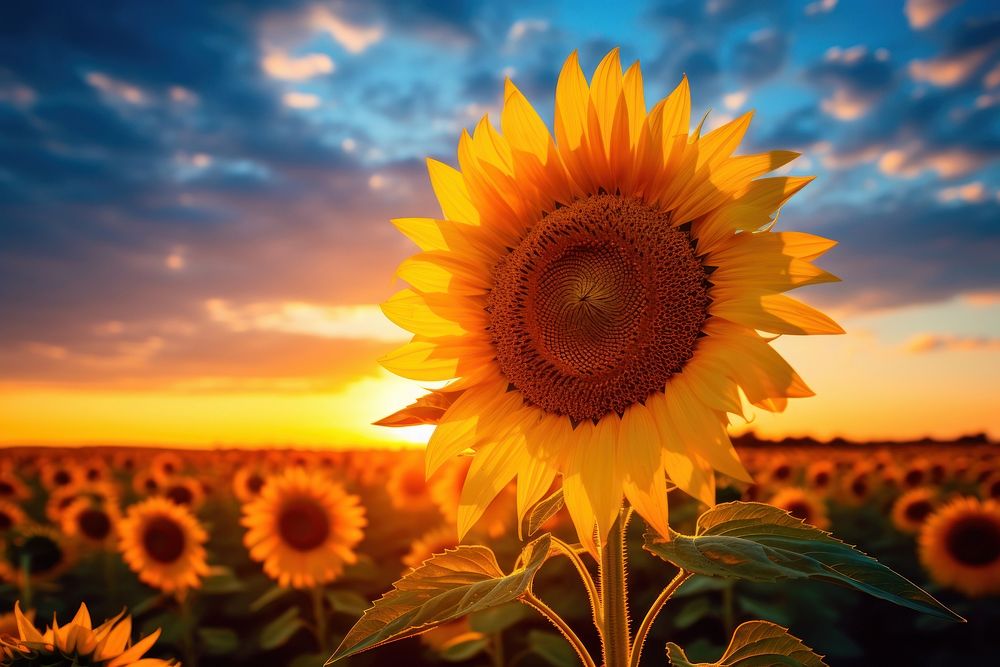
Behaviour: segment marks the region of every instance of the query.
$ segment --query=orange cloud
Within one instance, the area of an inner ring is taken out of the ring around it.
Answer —
[[[920,354],[941,351],[976,351],[983,350],[1000,351],[1000,338],[958,336],[946,334],[922,333],[913,336],[904,343],[904,350],[914,354]]]
[[[918,30],[926,28],[933,24],[943,15],[960,4],[962,0],[907,0],[904,8],[904,12],[911,27]]]
[[[300,81],[309,79],[319,75],[333,73],[336,64],[326,55],[321,53],[312,53],[296,58],[282,51],[274,50],[264,57],[261,62],[262,69],[270,76],[277,79],[295,81]]]
[[[980,68],[993,51],[992,45],[983,48],[956,54],[921,60],[914,60],[909,63],[908,71],[913,80],[926,82],[943,87],[955,86],[965,81]]]
[[[352,53],[359,53],[381,40],[384,34],[382,26],[362,27],[351,24],[339,18],[326,7],[315,7],[309,18],[309,23],[314,29],[326,32],[335,40],[348,51]]]
[[[295,91],[291,91],[284,94],[282,98],[283,104],[288,107],[296,109],[312,109],[316,108],[320,105],[321,101],[317,95]]]
[[[146,103],[146,95],[141,89],[133,85],[114,79],[100,72],[91,72],[86,75],[85,79],[87,83],[107,96],[134,105],[140,105]]]
[[[403,342],[409,338],[409,334],[387,320],[377,305],[324,306],[300,302],[268,303],[254,303],[238,307],[233,306],[223,299],[211,299],[205,302],[206,310],[213,321],[223,324],[237,332],[252,330],[269,331],[308,335],[326,338],[352,339],[385,342]]]

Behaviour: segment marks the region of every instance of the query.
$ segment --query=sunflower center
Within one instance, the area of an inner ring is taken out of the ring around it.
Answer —
[[[0,531],[5,531],[12,527],[13,523],[13,518],[6,512],[0,510]]]
[[[89,538],[95,540],[103,540],[109,535],[111,528],[111,522],[109,517],[104,511],[94,508],[88,508],[80,513],[77,519],[77,523],[81,532]]]
[[[149,522],[143,534],[142,540],[145,550],[152,559],[160,563],[167,564],[175,562],[182,554],[185,548],[185,536],[181,527],[174,521],[166,517],[156,517]]]
[[[965,565],[975,567],[988,565],[1000,558],[1000,526],[994,521],[986,517],[976,516],[967,516],[956,522],[948,532],[945,538],[948,550],[956,560]]]
[[[15,542],[9,552],[10,561],[15,567],[22,568],[26,561],[28,571],[32,574],[44,575],[54,569],[63,562],[64,554],[62,547],[53,538],[43,535],[32,535],[21,541]]]
[[[63,486],[68,484],[71,480],[71,477],[69,473],[63,470],[59,470],[54,474],[53,479],[54,483],[59,486]]]
[[[264,479],[260,475],[254,474],[247,478],[246,487],[251,493],[255,495],[259,493],[264,484]]]
[[[924,474],[923,470],[917,469],[912,469],[907,472],[904,477],[904,482],[910,486],[915,486],[921,484],[924,478]]]
[[[705,272],[692,247],[688,232],[670,226],[669,215],[636,199],[599,194],[558,209],[544,217],[513,250],[500,260],[494,270],[494,284],[488,299],[489,327],[501,371],[527,402],[577,422],[623,411],[657,391],[663,391],[670,377],[681,370],[692,354],[709,306]]]
[[[318,547],[324,543],[330,534],[330,522],[326,512],[318,505],[314,501],[303,499],[290,502],[283,507],[278,519],[278,528],[283,541],[293,548],[299,551],[309,551]]]
[[[921,524],[930,514],[934,509],[932,503],[926,500],[918,500],[909,504],[905,509],[905,515],[910,520]]]
[[[180,485],[169,487],[165,494],[170,500],[179,505],[190,505],[194,499],[193,493],[186,486]]]
[[[830,479],[830,475],[825,471],[817,472],[814,478],[814,484],[821,487],[827,485]]]
[[[10,483],[6,482],[0,482],[0,496],[9,496],[14,494],[14,487]]]

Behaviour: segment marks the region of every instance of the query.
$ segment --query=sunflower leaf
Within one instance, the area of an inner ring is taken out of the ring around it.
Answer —
[[[685,653],[677,644],[668,643],[666,649],[672,667],[756,667],[777,665],[787,667],[826,667],[826,662],[799,639],[788,633],[786,629],[770,622],[757,620],[743,623],[735,631],[729,644],[719,661],[711,663],[691,663]]]
[[[527,523],[527,534],[529,537],[535,534],[545,522],[557,513],[564,506],[563,490],[560,488],[544,499],[538,502],[531,510],[528,516]]]
[[[495,607],[518,599],[525,594],[538,570],[548,557],[550,550],[550,535],[544,534],[526,546],[521,555],[522,565],[509,574],[503,574],[491,549],[478,545],[463,545],[434,556],[396,582],[393,588],[374,603],[348,633],[326,665],[388,642],[420,634],[434,627],[478,611]]]
[[[853,588],[893,603],[942,618],[959,621],[964,620],[913,583],[877,561],[824,531],[804,523],[783,510],[761,503],[733,502],[718,505],[699,517],[696,535],[690,536],[673,533],[671,541],[663,541],[658,535],[646,533],[644,549],[688,571],[704,575],[764,582],[809,578],[827,581]]]
[[[261,631],[259,638],[260,647],[265,650],[271,650],[282,646],[289,641],[296,632],[306,625],[300,616],[298,607],[291,607],[265,626]]]

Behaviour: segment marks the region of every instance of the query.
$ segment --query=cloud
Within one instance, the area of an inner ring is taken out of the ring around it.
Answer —
[[[733,111],[740,109],[746,102],[748,95],[747,91],[734,91],[736,92],[729,93],[723,96],[723,103],[726,109]]]
[[[909,65],[909,74],[916,81],[923,81],[939,86],[955,86],[966,82],[982,69],[1000,48],[1000,17],[988,19],[965,20],[951,33],[948,44],[938,55],[929,58],[913,60]]]
[[[512,24],[507,34],[507,41],[513,45],[523,40],[530,35],[546,33],[549,29],[549,21],[542,19],[519,19]]]
[[[317,53],[312,53],[298,57],[294,57],[282,51],[275,50],[265,56],[261,62],[262,69],[270,76],[277,79],[292,81],[300,81],[310,79],[320,75],[332,73],[336,66],[327,54]]]
[[[385,342],[405,342],[411,335],[388,321],[376,305],[325,306],[301,302],[267,303],[252,303],[240,306],[234,306],[224,299],[214,298],[205,302],[206,311],[213,322],[222,324],[237,332],[253,330],[301,334],[326,338],[366,340]]]
[[[734,74],[745,82],[755,84],[768,79],[776,75],[784,65],[787,56],[788,46],[788,40],[785,34],[773,28],[764,28],[751,33],[744,41],[737,44],[733,49],[730,66]]]
[[[140,105],[147,102],[147,97],[140,88],[124,82],[116,80],[101,72],[90,72],[85,77],[88,84],[112,99],[135,105]]]
[[[309,20],[310,24],[313,29],[326,32],[336,41],[350,53],[357,54],[362,52],[372,45],[382,40],[385,32],[383,27],[378,25],[365,27],[355,25],[343,20],[326,7],[317,6],[312,9]]]
[[[945,351],[1000,351],[1000,338],[959,336],[949,334],[921,333],[914,335],[904,342],[903,347],[907,352],[914,354],[921,354]]]
[[[810,3],[804,9],[806,15],[826,14],[834,10],[838,4],[838,0],[817,0]]]
[[[904,7],[904,12],[911,27],[918,30],[924,29],[932,25],[945,14],[960,4],[962,0],[906,0]]]
[[[290,91],[283,94],[282,101],[285,106],[295,109],[314,109],[320,106],[322,100],[318,95],[296,91]]]
[[[957,147],[943,148],[930,147],[921,143],[915,143],[891,150],[882,154],[878,161],[879,169],[883,174],[913,178],[928,170],[933,171],[943,178],[954,178],[966,175],[985,165],[990,158],[988,153],[976,152]]]
[[[807,72],[808,80],[828,93],[821,102],[820,108],[827,114],[839,120],[852,121],[863,116],[895,86],[895,78],[888,52],[884,49],[870,50],[862,44],[848,48],[832,47],[825,54],[823,61],[810,67]]]
[[[980,202],[986,199],[987,195],[987,191],[982,182],[978,181],[974,181],[963,185],[959,185],[943,188],[937,192],[937,199],[943,203],[958,201],[967,202]]]

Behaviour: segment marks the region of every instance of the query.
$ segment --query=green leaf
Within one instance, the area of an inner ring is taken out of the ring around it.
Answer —
[[[559,634],[546,631],[530,630],[527,639],[530,650],[555,667],[579,667],[580,660],[573,649],[564,637]]]
[[[673,643],[668,643],[666,649],[672,667],[771,667],[775,666],[794,667],[827,667],[821,656],[815,653],[799,639],[790,634],[782,627],[766,621],[749,621],[740,625],[735,631],[729,645],[719,660],[713,663],[691,663],[682,648]]]
[[[688,601],[685,605],[681,607],[677,613],[671,615],[671,619],[676,627],[682,629],[688,628],[696,623],[706,616],[713,613],[716,607],[708,597],[698,597]]]
[[[560,488],[534,506],[528,515],[527,522],[527,534],[529,537],[534,535],[546,521],[556,514],[564,506],[563,490]]]
[[[217,594],[222,595],[240,592],[244,589],[244,585],[229,567],[222,566],[213,566],[208,575],[204,580],[200,592],[206,594]]]
[[[469,617],[471,630],[488,634],[494,634],[502,631],[516,624],[526,616],[528,610],[523,604],[512,602],[506,604],[477,612]]]
[[[224,628],[202,627],[197,630],[200,647],[207,653],[215,655],[226,654],[231,653],[236,650],[239,644],[239,639],[237,634],[232,629]]]
[[[783,510],[761,503],[732,502],[719,505],[700,516],[695,537],[673,533],[671,541],[665,543],[659,536],[647,533],[644,549],[688,571],[705,575],[763,582],[807,578],[812,578],[848,586],[896,604],[951,620],[964,620],[919,587],[872,558],[835,538],[826,532],[804,523]]]
[[[526,546],[521,555],[522,566],[506,576],[501,570],[492,551],[486,547],[477,545],[463,546],[436,555],[395,583],[394,588],[375,602],[349,632],[327,664],[343,659],[387,642],[416,635],[436,626],[478,611],[498,606],[517,599],[525,593],[535,574],[548,557],[550,549],[550,535],[544,534]]]
[[[257,612],[273,602],[285,596],[290,593],[292,589],[276,586],[269,588],[266,592],[249,604],[249,610],[253,612]]]
[[[291,607],[263,628],[260,635],[259,642],[262,649],[269,650],[282,646],[300,629],[305,626],[297,607]]]
[[[314,653],[299,655],[287,666],[290,667],[316,667],[322,664],[326,658],[326,654]]]
[[[326,597],[333,611],[358,618],[371,606],[371,602],[363,596],[353,591],[340,589],[341,590],[331,590],[326,592]]]

